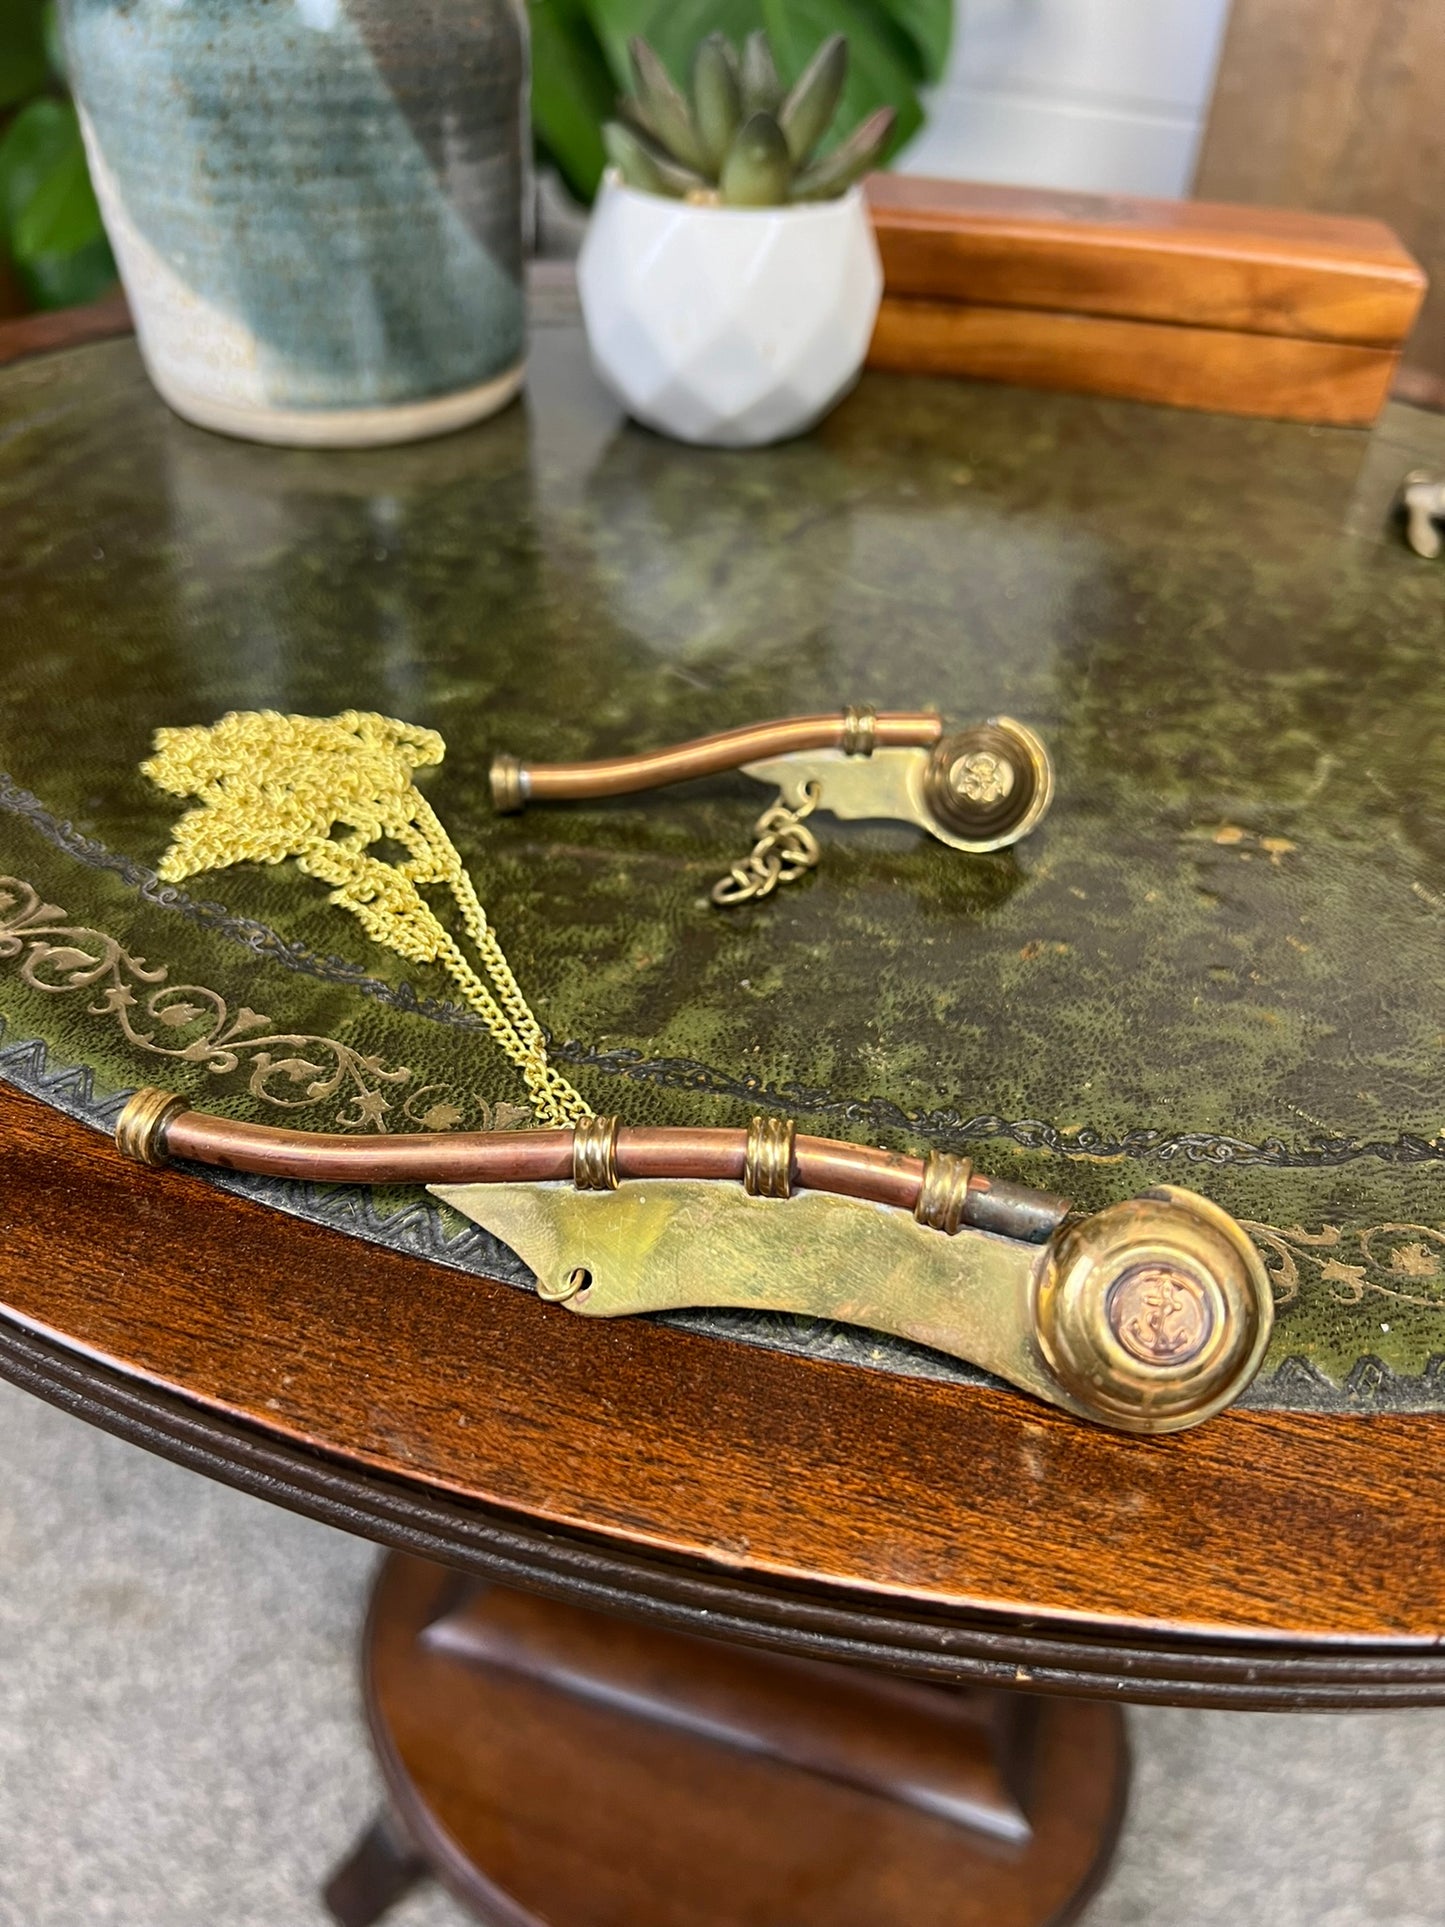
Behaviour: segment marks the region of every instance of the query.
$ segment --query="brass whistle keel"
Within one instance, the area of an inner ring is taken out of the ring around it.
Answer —
[[[892,820],[916,825],[954,849],[979,855],[1012,845],[1036,827],[1051,804],[1054,778],[1049,754],[1035,732],[1007,716],[945,734],[942,719],[933,711],[883,712],[860,706],[837,713],[779,719],[628,757],[567,764],[529,765],[510,755],[498,755],[491,766],[492,796],[498,812],[517,813],[532,803],[588,800],[637,792],[735,769],[779,790],[778,800],[756,825],[754,850],[713,893],[723,905],[757,898],[802,874],[817,861],[817,845],[802,820],[816,810],[847,820]]]
[[[534,1271],[539,1297],[582,1317],[607,1318],[686,1308],[733,1308],[802,1314],[882,1331],[973,1363],[1075,1416],[1128,1433],[1181,1431],[1221,1411],[1249,1385],[1263,1359],[1274,1320],[1269,1278],[1257,1248],[1230,1215],[1199,1195],[1168,1185],[1077,1220],[1063,1197],[979,1175],[965,1158],[934,1152],[926,1159],[799,1134],[788,1120],[758,1118],[743,1130],[621,1126],[615,1117],[590,1117],[575,1128],[377,1138],[317,1135],[210,1117],[159,1091],[139,1091],[124,1109],[115,1136],[125,1154],[148,1166],[181,1159],[237,1170],[335,1183],[418,1182],[508,1245]]]

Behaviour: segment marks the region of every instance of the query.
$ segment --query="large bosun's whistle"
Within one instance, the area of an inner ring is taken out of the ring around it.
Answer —
[[[756,849],[714,891],[714,900],[727,905],[766,895],[779,883],[794,880],[817,861],[817,845],[801,820],[816,809],[843,819],[891,820],[918,826],[954,849],[980,855],[1012,845],[1038,825],[1053,796],[1053,770],[1047,750],[1032,730],[1005,716],[946,734],[941,717],[933,711],[877,712],[867,706],[774,720],[635,755],[566,764],[528,764],[509,754],[495,756],[490,771],[493,804],[503,813],[515,813],[534,803],[592,800],[629,794],[736,770],[779,789],[778,803],[758,821]]]
[[[1272,1295],[1262,1257],[1241,1227],[1218,1206],[1184,1189],[1164,1185],[1080,1219],[1062,1197],[977,1174],[965,1158],[933,1151],[926,1159],[796,1133],[789,1120],[755,1118],[749,1130],[620,1126],[616,1117],[590,1117],[574,1128],[376,1138],[313,1134],[211,1117],[165,1091],[141,1090],[125,1106],[115,1132],[121,1150],[145,1165],[175,1160],[321,1182],[421,1184],[511,1247],[534,1272],[539,1296],[581,1317],[605,1318],[689,1307],[734,1307],[828,1318],[887,1333],[971,1362],[1079,1417],[1133,1434],[1186,1429],[1228,1406],[1256,1375],[1272,1329]]]

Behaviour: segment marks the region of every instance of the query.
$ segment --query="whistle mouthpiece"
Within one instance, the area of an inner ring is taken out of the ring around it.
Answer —
[[[115,1142],[121,1153],[131,1160],[150,1167],[159,1167],[169,1162],[165,1146],[167,1128],[174,1117],[189,1108],[189,1099],[156,1087],[143,1087],[134,1093],[123,1108],[115,1126]]]
[[[499,814],[521,813],[525,808],[528,798],[528,789],[525,769],[520,759],[511,754],[501,753],[494,757],[489,772],[491,792],[494,807]]]

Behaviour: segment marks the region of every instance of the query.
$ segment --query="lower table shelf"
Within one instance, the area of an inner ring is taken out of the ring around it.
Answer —
[[[1128,1768],[1122,1714],[1115,1705],[937,1686],[662,1630],[488,1585],[408,1556],[392,1555],[377,1582],[363,1654],[368,1710],[391,1805],[329,1882],[326,1899],[341,1927],[370,1927],[417,1879],[436,1876],[489,1927],[920,1927],[1033,1927],[1074,1918],[1107,1867],[1123,1810]]]

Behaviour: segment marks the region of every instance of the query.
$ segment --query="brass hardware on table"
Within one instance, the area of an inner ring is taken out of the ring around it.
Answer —
[[[173,1118],[188,1108],[187,1099],[152,1086],[136,1092],[123,1108],[115,1128],[115,1140],[120,1151],[135,1162],[154,1167],[162,1165],[168,1161],[164,1146],[166,1128]]]
[[[1238,1394],[1240,1361],[1267,1338],[1273,1304],[1266,1282],[1261,1296],[1259,1252],[1230,1216],[1206,1199],[1170,1187],[1161,1187],[1063,1230],[1035,1300],[1039,1346],[1054,1376],[1073,1396],[1087,1401],[1101,1421],[1132,1430],[1171,1430],[1214,1411]]]
[[[789,1198],[792,1194],[796,1127],[794,1121],[755,1117],[749,1128],[745,1155],[744,1188],[751,1195],[770,1198]]]
[[[798,1134],[791,1120],[755,1119],[749,1130],[635,1127],[590,1117],[573,1128],[362,1139],[291,1131],[203,1115],[164,1093],[140,1091],[128,1103],[115,1132],[121,1149],[148,1165],[174,1158],[265,1174],[350,1183],[417,1182],[507,1243],[535,1272],[539,1295],[582,1317],[612,1317],[687,1307],[734,1307],[826,1317],[892,1334],[970,1361],[1076,1416],[1132,1433],[1181,1431],[1223,1409],[1251,1382],[1263,1358],[1274,1318],[1269,1280],[1256,1246],[1228,1214],[1196,1194],[1167,1185],[1073,1222],[1066,1199],[974,1173],[966,1159],[938,1152],[922,1158]]]
[[[840,745],[844,755],[870,757],[876,745],[878,714],[871,706],[850,706],[843,711],[843,733]]]
[[[1399,496],[1399,507],[1404,519],[1409,546],[1424,559],[1438,559],[1445,550],[1445,477],[1425,470],[1413,470],[1405,476]]]
[[[934,1151],[928,1155],[914,1211],[916,1222],[952,1236],[957,1233],[964,1221],[972,1172],[971,1162],[964,1158]]]
[[[1047,806],[1053,776],[1041,744],[1018,724],[1002,718],[940,741],[930,756],[924,777],[924,794],[937,820],[971,849],[994,847],[1015,840],[1030,829]]]
[[[523,779],[523,766],[516,756],[500,754],[493,758],[489,774],[494,807],[501,814],[519,813],[526,806],[527,792]]]
[[[574,1184],[580,1190],[615,1190],[619,1182],[616,1155],[619,1119],[614,1115],[588,1117],[580,1121],[574,1129],[572,1151]]]
[[[779,798],[761,815],[754,826],[755,843],[750,853],[713,886],[710,900],[723,907],[765,898],[780,884],[795,882],[818,864],[821,853],[816,837],[804,825],[804,820],[817,807],[822,786],[811,783],[799,808],[792,809]]]
[[[725,906],[755,899],[814,867],[818,845],[801,822],[815,809],[844,820],[885,819],[914,824],[955,849],[977,855],[1007,847],[1033,831],[1048,809],[1053,793],[1053,767],[1042,741],[1024,725],[1006,716],[945,735],[942,720],[935,712],[877,712],[861,705],[833,714],[794,717],[725,732],[658,751],[576,764],[528,765],[511,755],[497,755],[490,770],[496,809],[513,814],[533,803],[592,799],[627,794],[734,769],[779,788],[778,800],[757,823],[755,851],[713,890],[713,901]]]

